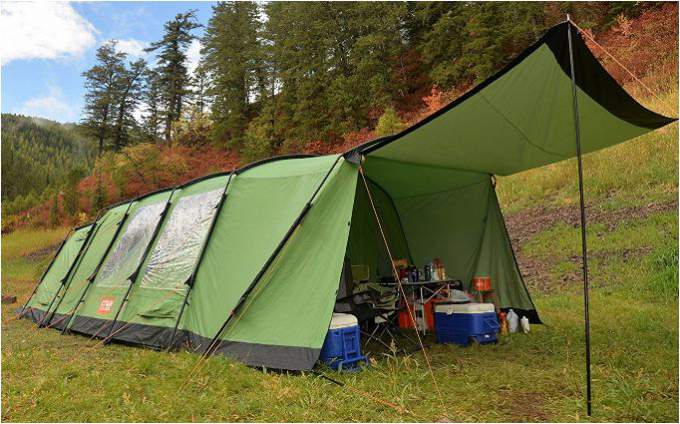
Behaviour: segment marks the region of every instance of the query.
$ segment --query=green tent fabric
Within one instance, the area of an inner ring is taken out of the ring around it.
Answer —
[[[63,329],[68,324],[68,320],[88,288],[89,280],[99,263],[124,216],[127,205],[125,204],[110,208],[94,225],[93,233],[87,245],[83,247],[83,250],[68,282],[68,288],[64,293],[63,297],[54,310],[54,316],[47,324],[58,329]]]
[[[595,151],[633,138],[674,121],[644,108],[625,92],[596,60],[573,25],[565,22],[552,28],[535,44],[529,48],[505,68],[435,114],[398,134],[360,146],[357,151],[369,157],[492,174],[507,175],[574,157],[576,153],[571,78],[567,32],[571,29],[574,48],[574,60],[583,153]]]
[[[78,307],[70,324],[70,329],[87,334],[105,335],[110,333],[113,329],[109,324],[115,318],[124,302],[125,296],[134,278],[134,274],[144,258],[145,250],[152,240],[155,227],[162,219],[165,206],[171,195],[171,191],[163,191],[132,202],[122,228],[91,285],[82,303]]]
[[[64,243],[28,303],[25,315],[41,323],[46,315],[54,327],[127,343],[162,349],[186,345],[197,352],[215,351],[254,366],[295,370],[309,369],[317,361],[341,287],[344,264],[367,265],[372,283],[391,276],[391,265],[380,229],[384,231],[393,259],[405,258],[418,267],[440,257],[449,277],[461,280],[468,289],[474,277],[490,277],[498,308],[513,308],[534,322],[541,322],[517,265],[495,191],[493,174],[507,175],[575,156],[575,136],[572,109],[570,65],[566,41],[570,23],[558,25],[496,75],[430,117],[396,135],[372,141],[340,155],[315,156],[299,155],[270,158],[229,172],[211,175],[112,206],[92,225],[76,229]],[[574,31],[575,68],[584,152],[591,152],[629,139],[674,121],[647,110],[625,93],[597,62]]]
[[[69,275],[78,259],[81,250],[86,241],[92,225],[88,225],[74,230],[66,239],[54,258],[42,279],[37,289],[26,305],[24,312],[38,322],[42,321],[43,317],[51,312],[57,298],[63,294]]]

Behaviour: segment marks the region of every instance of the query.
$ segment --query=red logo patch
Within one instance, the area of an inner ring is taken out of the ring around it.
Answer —
[[[103,315],[107,314],[112,310],[114,302],[115,302],[115,298],[111,297],[102,297],[97,313]]]

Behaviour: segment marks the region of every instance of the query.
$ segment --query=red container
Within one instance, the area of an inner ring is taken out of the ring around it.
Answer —
[[[443,302],[448,302],[449,300],[445,298],[433,298],[426,302],[424,308],[425,320],[428,330],[434,330],[435,326],[435,318],[434,314],[435,304]]]
[[[491,281],[490,277],[473,277],[472,282],[473,291],[474,290],[480,292],[488,292],[492,290],[491,285]]]
[[[409,317],[409,313],[405,308],[399,312],[398,319],[399,328],[404,329],[411,329],[415,328],[413,324],[413,322],[410,316]],[[411,312],[413,315],[414,311],[412,305],[411,306]]]

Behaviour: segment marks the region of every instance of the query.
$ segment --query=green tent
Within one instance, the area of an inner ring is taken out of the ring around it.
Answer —
[[[210,175],[175,188],[152,193],[109,208],[92,225],[75,230],[62,246],[22,313],[44,325],[127,343],[162,348],[186,344],[199,351],[214,350],[252,365],[295,370],[312,368],[317,359],[328,328],[338,292],[344,260],[369,266],[372,280],[392,272],[383,265],[389,262],[370,202],[374,202],[394,258],[408,258],[420,268],[435,257],[441,258],[449,275],[469,285],[473,276],[491,276],[499,307],[519,310],[535,322],[541,322],[518,269],[494,188],[494,175],[507,175],[577,156],[572,90],[576,90],[582,152],[590,152],[628,140],[674,121],[646,109],[629,96],[603,69],[574,31],[573,60],[576,87],[572,87],[568,39],[569,22],[556,26],[500,72],[432,116],[398,134],[369,142],[341,155],[280,157],[254,163],[229,173]]]

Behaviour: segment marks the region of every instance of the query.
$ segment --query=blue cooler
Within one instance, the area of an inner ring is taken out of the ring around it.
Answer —
[[[333,313],[333,315],[329,329],[320,353],[320,359],[330,367],[335,370],[339,371],[357,368],[360,362],[368,363],[367,358],[361,354],[360,341],[360,331],[356,317],[350,314],[337,313]]]
[[[440,303],[435,305],[435,328],[437,339],[437,343],[453,343],[466,346],[472,341],[482,344],[493,343],[497,342],[497,333],[500,327],[496,315],[494,304],[486,303],[444,304]]]

